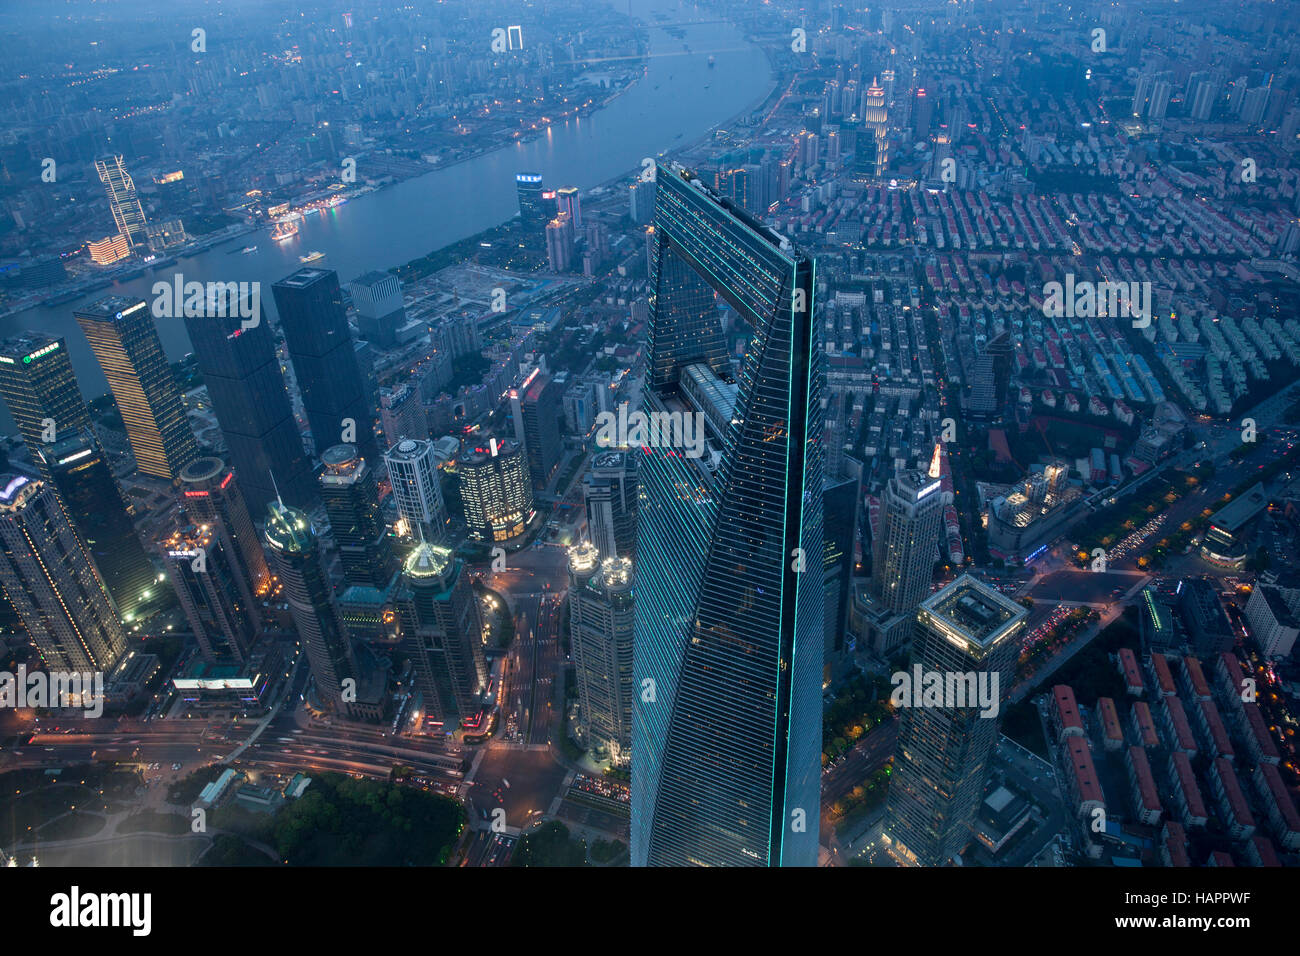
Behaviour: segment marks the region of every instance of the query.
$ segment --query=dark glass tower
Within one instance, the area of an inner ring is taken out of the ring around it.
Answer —
[[[711,191],[680,165],[659,168],[651,262],[650,369],[643,395],[647,414],[691,413],[716,423],[705,455],[692,459],[679,448],[649,447],[639,458],[635,680],[638,694],[633,729],[631,841],[633,865],[816,865],[818,849],[822,656],[824,635],[821,408],[822,354],[813,317],[814,264],[787,241]],[[716,310],[715,292],[754,330],[737,382],[731,387]],[[716,470],[711,470],[712,451],[721,455]]]
[[[270,591],[270,570],[248,507],[233,473],[218,457],[203,457],[196,460],[181,471],[181,505],[193,523],[214,528],[238,567],[239,580],[246,582],[252,593],[246,597],[251,607]]]
[[[103,583],[53,491],[45,483],[7,473],[0,477],[0,582],[47,667],[55,670],[110,671],[127,651],[127,638]]]
[[[243,578],[238,557],[216,526],[191,524],[177,529],[159,544],[168,575],[201,651],[208,661],[245,663],[260,631],[256,607],[251,604],[251,588]]]
[[[998,740],[996,712],[986,714],[977,706],[947,706],[955,701],[946,701],[941,705],[901,707],[897,751],[886,805],[885,836],[890,854],[903,863],[938,867],[959,854],[972,839],[972,829],[983,795],[988,759]],[[950,675],[969,675],[992,686],[992,675],[996,674],[999,703],[1009,691],[1028,611],[1021,605],[966,574],[920,603],[913,634],[910,675],[938,673],[946,682]]]
[[[404,562],[399,605],[408,652],[415,667],[416,686],[423,697],[428,718],[448,723],[474,715],[488,679],[482,644],[483,627],[479,606],[462,563],[448,547],[424,542],[414,548]]]
[[[183,467],[199,455],[196,442],[186,417],[182,397],[166,358],[150,310],[144,300],[110,295],[73,314],[83,331],[108,382],[124,423],[139,472],[167,480],[175,479]]]
[[[303,447],[302,436],[295,421],[274,344],[272,330],[263,315],[256,327],[243,328],[239,316],[186,316],[185,323],[239,486],[252,513],[261,514],[276,496],[275,488],[291,502],[305,506],[315,498],[311,466]]]
[[[527,225],[540,226],[554,217],[556,211],[553,205],[546,202],[542,196],[544,190],[542,174],[528,172],[516,174],[516,182],[519,213],[522,221]]]
[[[154,586],[154,570],[138,537],[120,489],[99,446],[84,430],[73,429],[63,432],[60,441],[40,447],[38,453],[43,469],[49,476],[52,484],[125,621],[132,622],[143,604],[148,601]]]
[[[350,333],[337,274],[331,270],[304,268],[273,285],[273,293],[302,400],[318,453],[346,439],[358,445],[363,457],[370,461],[378,461],[379,450],[374,435],[375,413],[368,397]],[[354,423],[355,435],[344,438],[348,420]]]
[[[5,341],[0,347],[0,392],[25,442],[31,459],[41,466],[40,451],[43,445],[59,439],[67,429],[82,429],[90,433],[91,423],[86,404],[79,389],[64,339],[32,334],[25,334]]]
[[[590,469],[584,480],[583,489],[589,539],[603,557],[635,557],[637,480],[634,455],[616,451],[602,451],[593,457]]]
[[[383,590],[388,586],[397,570],[397,564],[380,510],[376,480],[370,465],[361,457],[355,445],[341,444],[327,449],[322,456],[323,470],[320,476],[321,496],[329,519],[332,536],[340,557],[345,578],[349,584],[374,587]]]
[[[298,634],[304,645],[320,703],[327,709],[345,716],[355,714],[358,695],[356,662],[327,577],[317,537],[306,513],[285,506],[277,501],[269,505],[265,531],[265,539],[273,570],[280,583]]]

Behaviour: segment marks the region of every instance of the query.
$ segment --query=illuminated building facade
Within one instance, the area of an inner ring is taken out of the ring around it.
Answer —
[[[891,613],[910,615],[929,593],[942,530],[943,510],[940,479],[917,469],[897,473],[887,484],[882,496],[879,532],[873,541],[872,585],[879,603]]]
[[[146,225],[147,221],[132,179],[125,167],[122,156],[116,155],[103,160],[96,161],[95,165],[100,181],[104,184],[115,223],[119,234],[125,238],[132,249],[147,245]]]
[[[51,488],[41,481],[9,473],[0,477],[0,583],[47,667],[53,670],[110,672],[127,651],[127,637],[102,580]]]
[[[26,333],[6,340],[0,347],[0,394],[21,434],[32,460],[43,467],[40,452],[42,446],[58,439],[64,431],[74,429],[91,430],[91,421],[85,401],[79,389],[65,341],[61,338]]]
[[[176,478],[183,467],[198,457],[197,445],[185,414],[182,396],[166,358],[150,310],[144,300],[110,295],[74,313],[110,386],[140,473],[170,481]]]
[[[417,689],[423,697],[426,719],[449,724],[475,715],[488,678],[483,651],[483,625],[480,607],[462,563],[449,548],[424,541],[410,552],[402,567],[402,587],[398,601],[406,644],[415,668]]]
[[[251,586],[256,597],[263,597],[270,589],[270,570],[246,501],[232,472],[219,458],[208,456],[196,460],[181,471],[180,482],[181,504],[193,523],[216,528],[225,546],[234,553],[241,575]]]
[[[354,445],[340,444],[327,449],[322,456],[323,469],[320,476],[321,496],[329,519],[332,537],[339,554],[345,578],[349,584],[366,585],[385,589],[398,568],[381,514],[376,480],[373,471]]]
[[[632,719],[635,694],[633,679],[634,594],[632,562],[627,558],[612,557],[602,561],[595,546],[585,543],[569,550],[569,608],[570,644],[575,670],[582,732],[587,746],[606,753],[615,765],[626,764],[631,757]]]
[[[242,575],[239,561],[215,527],[208,525],[185,525],[159,542],[159,550],[164,560],[167,574],[204,658],[213,662],[246,663],[257,640],[260,624],[251,584]]]
[[[464,518],[470,537],[474,540],[496,544],[507,542],[523,534],[536,515],[532,486],[521,444],[508,440],[489,439],[487,447],[477,446],[466,451],[459,460],[457,467]]]
[[[694,174],[676,164],[659,167],[650,275],[649,365],[642,397],[646,414],[698,411],[683,384],[688,366],[699,365],[713,379],[731,380],[714,295],[724,299],[752,329],[725,428],[697,458],[671,447],[649,448],[638,460],[639,499],[636,574],[634,681],[653,692],[638,694],[633,727],[631,847],[632,865],[817,865],[824,630],[821,408],[824,355],[813,314],[814,264],[787,240],[704,186]]]
[[[384,458],[400,516],[405,522],[409,537],[441,542],[447,535],[447,513],[441,490],[434,443],[426,439],[404,439],[392,447]]]

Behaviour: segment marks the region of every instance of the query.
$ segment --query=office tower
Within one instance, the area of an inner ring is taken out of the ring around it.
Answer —
[[[635,685],[653,689],[649,701],[642,691],[634,712],[631,840],[633,865],[815,865],[817,860],[824,630],[821,413],[824,353],[813,317],[814,264],[784,238],[705,188],[691,172],[674,165],[660,168],[651,281],[650,355],[642,402],[648,415],[693,414],[707,423],[709,446],[696,458],[676,447],[647,447],[639,460]],[[712,293],[716,292],[753,331],[738,379],[731,382]]]
[[[583,489],[589,540],[604,557],[634,557],[636,540],[637,479],[634,455],[616,451],[604,451],[596,454],[584,479]]]
[[[545,487],[559,462],[562,450],[560,420],[563,413],[564,386],[543,372],[534,372],[520,389],[512,389],[510,393],[516,438],[521,442],[524,448],[533,480],[538,487]]]
[[[568,602],[571,652],[573,657],[584,743],[593,750],[604,752],[615,765],[626,765],[631,755],[634,688],[633,675],[634,597],[632,563],[629,558],[608,558],[602,561],[597,549],[587,542],[570,549]]]
[[[852,579],[855,537],[860,515],[860,483],[857,475],[831,475],[828,471],[822,495],[824,512],[824,547],[823,554],[825,609],[824,615],[826,664],[832,664],[844,650]]]
[[[0,344],[0,394],[23,438],[32,461],[44,467],[40,452],[43,445],[57,440],[66,431],[78,429],[91,433],[92,425],[88,410],[77,383],[65,341],[59,338],[25,332]]]
[[[1144,114],[1155,82],[1154,74],[1141,73],[1135,82],[1134,94],[1131,104],[1131,111],[1134,117],[1139,117]]]
[[[392,348],[398,344],[398,330],[407,324],[401,282],[393,273],[370,271],[349,284],[349,289],[358,318],[357,323],[360,337],[384,348]]]
[[[924,88],[918,88],[915,92],[912,107],[912,120],[914,134],[918,140],[923,140],[929,137],[933,108],[932,104],[933,98]]]
[[[97,160],[95,165],[100,181],[104,184],[112,213],[119,234],[125,236],[132,249],[147,244],[146,228],[147,222],[132,179],[124,166],[122,156],[117,155],[103,160]]]
[[[405,439],[391,448],[384,458],[400,516],[406,523],[408,536],[434,541],[441,541],[446,537],[448,516],[442,494],[433,442],[426,440]]]
[[[1240,117],[1242,121],[1248,125],[1257,126],[1262,123],[1266,112],[1270,95],[1270,89],[1266,85],[1247,90],[1243,99]]]
[[[536,514],[532,486],[521,444],[507,440],[488,439],[487,447],[478,446],[467,450],[460,458],[457,469],[464,519],[470,539],[486,542],[498,543],[510,540],[523,533]]]
[[[398,569],[381,513],[376,479],[372,468],[360,455],[355,445],[341,444],[327,449],[322,456],[321,497],[329,519],[333,539],[340,556],[344,575],[349,584],[385,589]]]
[[[560,213],[546,225],[546,243],[549,268],[556,272],[567,272],[572,268],[574,257],[574,228],[572,219],[565,213]]]
[[[654,203],[655,187],[653,182],[643,182],[639,180],[632,183],[629,188],[629,213],[633,223],[637,225],[646,225],[652,221],[654,213]]]
[[[326,709],[349,716],[356,712],[357,692],[357,669],[351,645],[346,635],[325,569],[317,536],[306,514],[276,501],[269,504],[265,530],[265,540],[271,567],[283,590],[298,636],[303,642],[316,686],[318,700]]]
[[[413,382],[404,382],[393,388],[381,388],[379,392],[381,423],[385,439],[389,447],[406,438],[425,439],[429,434],[427,415],[418,391]]]
[[[1172,85],[1168,80],[1160,79],[1153,84],[1148,109],[1148,118],[1157,121],[1165,119],[1172,91]]]
[[[544,191],[542,174],[533,173],[520,173],[515,176],[520,217],[524,224],[531,226],[539,226],[553,218],[553,209],[548,209],[542,195]]]
[[[983,687],[999,703],[1009,691],[1028,610],[969,575],[963,575],[922,603],[917,614],[910,669],[906,674],[912,681],[913,706],[902,707],[897,748],[886,806],[885,836],[891,855],[907,864],[938,866],[957,856],[972,839],[972,829],[983,795],[988,759],[998,740],[996,710],[980,708],[975,688]],[[955,691],[937,703],[924,697],[917,681],[936,674],[944,688]],[[956,693],[959,680],[965,689],[960,699]]]
[[[273,285],[273,294],[317,453],[341,441],[357,444],[364,458],[377,459],[380,451],[374,437],[374,415],[348,326],[336,272],[330,270],[304,268]]]
[[[943,507],[939,478],[918,470],[899,471],[887,484],[881,496],[879,531],[873,543],[872,590],[880,604],[891,613],[910,615],[929,594],[942,531]]]
[[[580,199],[577,187],[569,186],[559,188],[556,192],[557,209],[558,213],[564,213],[568,215],[575,229],[580,231],[583,227]]]
[[[124,621],[132,622],[149,598],[154,584],[154,571],[134,527],[126,502],[102,450],[85,430],[71,429],[65,431],[59,441],[41,447],[39,452],[41,467],[83,543],[86,552],[99,572]]]
[[[9,473],[0,477],[0,583],[48,669],[110,672],[128,648],[126,634],[101,579],[52,490],[41,481]]]
[[[402,577],[403,588],[399,601],[407,650],[415,667],[417,690],[422,694],[428,719],[450,723],[476,715],[488,676],[483,651],[483,626],[480,607],[461,560],[455,558],[450,548],[423,541],[413,549],[403,564]]]
[[[884,87],[880,86],[878,79],[873,78],[871,86],[866,90],[863,121],[865,130],[870,136],[858,136],[857,149],[866,157],[870,157],[874,165],[869,170],[869,174],[874,177],[883,176],[889,159],[889,143],[888,136],[889,120]]]
[[[233,553],[216,526],[185,523],[158,543],[167,574],[203,656],[211,662],[244,664],[257,640],[261,621],[250,584],[241,572],[238,555]]]
[[[254,598],[261,599],[271,589],[271,575],[264,551],[248,505],[236,477],[220,458],[210,456],[197,459],[182,470],[180,478],[181,504],[193,523],[217,528],[223,545],[237,563],[241,580],[247,581],[252,589]]]
[[[164,353],[152,315],[144,300],[109,295],[73,314],[86,337],[107,380],[124,423],[139,472],[166,480],[174,480],[183,467],[198,456],[197,444],[186,417],[182,397]]]
[[[311,463],[305,451],[275,347],[273,331],[265,315],[258,316],[258,325],[245,328],[239,316],[198,315],[184,317],[187,331],[228,453],[229,461],[250,513],[261,514],[278,493],[297,505],[306,506],[316,498]]]

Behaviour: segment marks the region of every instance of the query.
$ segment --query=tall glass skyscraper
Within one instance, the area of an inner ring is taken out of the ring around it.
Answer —
[[[787,240],[705,187],[692,173],[677,165],[659,168],[651,263],[649,370],[642,398],[649,416],[690,414],[707,426],[708,446],[699,457],[663,441],[642,450],[637,545],[634,673],[637,698],[633,730],[631,839],[633,865],[816,865],[818,850],[823,614],[822,422],[823,352],[813,314],[814,264]],[[726,302],[754,332],[734,385],[718,322],[717,297]]]
[[[908,865],[940,866],[959,854],[972,840],[972,826],[983,796],[988,760],[998,738],[996,711],[989,713],[976,706],[958,706],[947,697],[940,704],[901,707],[898,744],[886,807],[885,837],[891,856]],[[915,624],[909,677],[915,689],[918,676],[938,675],[944,686],[991,684],[996,673],[999,705],[1008,693],[1028,612],[1025,607],[968,575],[963,575],[920,604]]]
[[[304,268],[275,283],[272,289],[297,383],[318,453],[342,441],[356,444],[367,461],[377,461],[380,453],[374,434],[375,413],[366,388],[349,329],[337,274],[331,270]],[[355,435],[348,433],[347,421],[354,423]]]
[[[388,586],[397,570],[397,563],[381,513],[376,479],[372,468],[360,455],[355,445],[341,444],[327,449],[322,456],[323,469],[320,476],[321,496],[329,519],[332,537],[339,554],[345,579],[352,585],[371,586],[382,590]]]
[[[275,349],[272,330],[263,315],[256,326],[244,328],[240,316],[197,315],[185,317],[186,328],[228,451],[229,461],[251,513],[261,514],[276,496],[276,488],[289,502],[306,507],[316,496],[311,466],[294,416]]]
[[[44,664],[53,670],[110,671],[127,651],[127,637],[101,579],[53,491],[42,482],[20,475],[0,475],[0,583],[23,623]]]
[[[64,432],[59,441],[41,447],[39,453],[41,464],[116,604],[124,620],[131,623],[154,591],[154,569],[136,532],[126,502],[100,447],[85,430],[73,429]]]
[[[77,383],[65,341],[61,338],[27,333],[6,340],[0,347],[0,394],[25,441],[31,460],[43,466],[40,455],[41,446],[58,440],[67,429],[91,430],[91,422],[86,404]]]
[[[172,481],[186,465],[198,457],[197,444],[185,414],[181,393],[166,359],[151,312],[144,300],[111,295],[73,313],[84,333],[107,380],[123,420],[139,472]]]

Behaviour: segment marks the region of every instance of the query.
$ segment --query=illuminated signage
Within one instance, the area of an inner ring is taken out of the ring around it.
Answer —
[[[23,364],[29,364],[34,360],[58,349],[60,343],[54,342],[23,357]]]
[[[942,481],[936,481],[931,484],[920,491],[917,496],[917,500],[923,499],[941,487]]]
[[[89,456],[93,453],[93,449],[83,449],[83,450],[65,458],[61,459],[56,463],[59,465],[65,465]]]
[[[541,174],[525,174],[521,173],[516,175],[516,179],[518,183],[541,183],[543,178]]]

